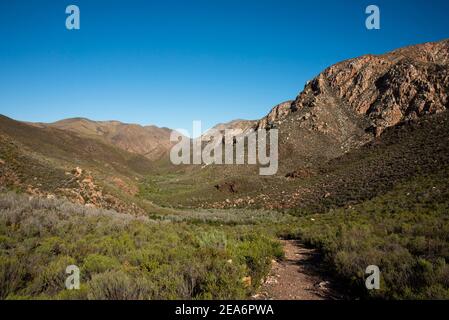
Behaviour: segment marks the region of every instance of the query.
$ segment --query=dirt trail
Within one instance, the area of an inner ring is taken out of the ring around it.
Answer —
[[[316,250],[306,248],[295,240],[281,240],[284,248],[285,256],[285,260],[279,262],[273,261],[271,272],[257,294],[252,299],[265,300],[314,300],[341,299],[344,297],[337,292],[334,285],[330,279],[323,276],[323,268],[322,268],[319,255]]]

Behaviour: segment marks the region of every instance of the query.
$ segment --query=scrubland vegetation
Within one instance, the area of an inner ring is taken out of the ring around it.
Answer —
[[[252,218],[247,212],[241,220],[238,211],[218,214],[210,221],[215,212],[210,212],[207,220],[201,219],[201,214],[186,215],[182,217],[161,217],[154,219],[129,215],[72,204],[64,201],[34,198],[30,200],[25,196],[8,193],[0,196],[0,299],[7,299],[212,299],[229,299],[244,298],[257,288],[261,280],[269,271],[271,260],[282,256],[282,249],[275,240],[276,223],[270,221],[271,228]],[[81,270],[81,290],[65,290],[66,266],[76,264]]]
[[[396,186],[392,191],[356,205],[329,211],[325,214],[306,215],[299,220],[297,231],[288,236],[298,238],[312,246],[320,248],[333,272],[345,282],[355,295],[368,298],[405,299],[449,299],[449,177],[445,171],[438,174],[417,177],[410,181]],[[364,270],[369,265],[378,265],[381,271],[381,290],[367,291],[364,287]]]
[[[449,130],[449,114],[443,113],[413,123],[389,129],[378,139],[341,157],[314,167],[296,178],[279,177],[263,178],[233,172],[231,168],[217,170],[213,167],[177,173],[142,173],[142,179],[135,179],[137,195],[120,196],[123,201],[141,204],[146,215],[123,209],[126,214],[72,204],[63,200],[51,200],[0,191],[0,299],[232,299],[247,298],[257,290],[261,281],[269,272],[271,259],[282,257],[282,249],[277,240],[280,236],[293,238],[320,250],[330,273],[343,283],[353,297],[389,299],[449,299]],[[37,155],[26,153],[9,140],[0,140],[3,163],[0,180],[22,181],[25,187],[38,181],[43,191],[52,191],[60,182],[69,179],[63,169],[38,161]],[[364,284],[365,270],[368,265],[378,265],[381,271],[381,290],[367,291]],[[81,269],[81,290],[65,290],[66,266],[76,264]],[[223,202],[226,209],[215,210],[199,209],[217,201]],[[226,183],[236,184],[232,191],[219,187]],[[11,187],[6,183],[7,189],[24,192],[26,188]],[[243,203],[236,203],[237,198],[248,199]],[[280,211],[268,210],[264,208],[275,207]],[[254,209],[235,209],[240,206]]]

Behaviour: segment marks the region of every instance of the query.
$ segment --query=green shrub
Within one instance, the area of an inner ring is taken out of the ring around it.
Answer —
[[[45,267],[37,275],[34,279],[30,287],[30,294],[41,294],[52,295],[56,294],[60,291],[65,289],[65,283],[66,279],[69,275],[66,272],[66,268],[71,265],[75,264],[75,260],[73,258],[66,256],[59,256],[50,263]]]
[[[110,271],[103,273],[94,275],[89,283],[89,289],[88,298],[94,300],[136,300],[149,299],[151,296],[151,287],[145,278],[134,279],[122,271]]]
[[[449,258],[449,194],[449,176],[445,176],[440,173],[428,176],[421,176],[399,185],[383,195],[361,203],[350,208],[342,208],[330,211],[326,214],[309,215],[301,218],[297,228],[296,237],[322,250],[329,265],[337,276],[345,280],[358,296],[394,299],[446,299],[449,288],[449,269],[447,265]],[[378,265],[381,271],[381,290],[367,291],[364,286],[364,273],[367,265]]]
[[[277,215],[265,213],[256,221],[248,211],[208,212],[207,220],[197,217],[205,216],[205,212],[192,212],[156,221],[143,217],[135,217],[110,211],[91,209],[57,200],[30,200],[25,197],[11,194],[0,195],[0,229],[3,233],[0,239],[0,264],[1,298],[20,299],[36,298],[43,299],[244,299],[255,290],[264,276],[268,273],[271,259],[282,256],[282,251],[275,237]],[[81,290],[69,290],[65,289],[66,267],[72,263],[80,267]],[[251,287],[245,287],[242,279],[249,276],[253,279]]]
[[[0,255],[0,299],[5,299],[11,294],[15,293],[24,285],[25,275],[25,269],[23,265],[22,265],[17,258],[7,258]]]
[[[91,278],[93,274],[101,273],[115,269],[120,267],[120,263],[114,258],[98,254],[91,254],[86,256],[81,267],[81,273],[87,279]]]

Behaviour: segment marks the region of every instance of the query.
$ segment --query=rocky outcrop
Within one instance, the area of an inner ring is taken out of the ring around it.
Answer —
[[[287,101],[279,104],[272,109],[269,114],[259,121],[256,125],[256,129],[272,128],[276,122],[279,122],[292,112],[296,110],[293,104],[294,102],[292,99],[291,101]]]
[[[287,102],[277,106],[264,118],[258,123],[258,127],[267,128],[283,121],[289,115],[300,110],[304,111],[304,116],[298,120],[310,122],[314,121],[317,125],[310,128],[326,133],[326,125],[319,120],[320,114],[313,111],[314,107],[321,106],[337,105],[341,109],[349,110],[357,117],[367,120],[364,126],[366,130],[378,136],[388,127],[393,126],[401,122],[414,120],[423,115],[437,113],[447,109],[449,105],[449,39],[440,42],[423,44],[399,49],[384,55],[368,55],[342,62],[328,68],[307,84],[304,89],[293,102]]]
[[[72,171],[66,173],[68,178],[63,185],[55,190],[56,195],[64,197],[73,202],[88,206],[107,209],[113,209],[119,212],[130,212],[144,214],[143,210],[134,204],[129,204],[110,194],[106,193],[100,185],[96,184],[94,179],[91,173],[76,166]],[[123,181],[120,179],[121,183],[125,185]],[[113,180],[116,181],[117,177]]]

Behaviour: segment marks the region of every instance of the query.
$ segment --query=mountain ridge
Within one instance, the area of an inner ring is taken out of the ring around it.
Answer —
[[[412,120],[426,112],[433,113],[439,112],[448,107],[448,93],[447,89],[449,81],[449,38],[436,42],[430,42],[399,48],[384,54],[377,55],[369,54],[339,62],[327,68],[306,84],[304,90],[292,101],[288,101],[274,107],[267,116],[258,123],[257,128],[265,128],[271,123],[280,121],[290,114],[308,107],[312,109],[322,96],[334,94],[345,103],[349,105],[358,115],[368,115],[371,122],[371,129],[377,136],[387,127],[405,120]],[[436,72],[437,76],[433,77],[430,71]],[[412,103],[412,107],[406,108],[407,103]],[[421,88],[424,92],[417,90]]]
[[[150,125],[143,126],[138,124],[126,123],[117,120],[97,121],[79,117],[60,120],[52,123],[34,123],[34,125],[41,127],[51,127],[69,131],[85,136],[98,138],[129,152],[142,155],[149,159],[154,161],[158,160],[165,155],[172,145],[170,141],[170,136],[172,129]]]

